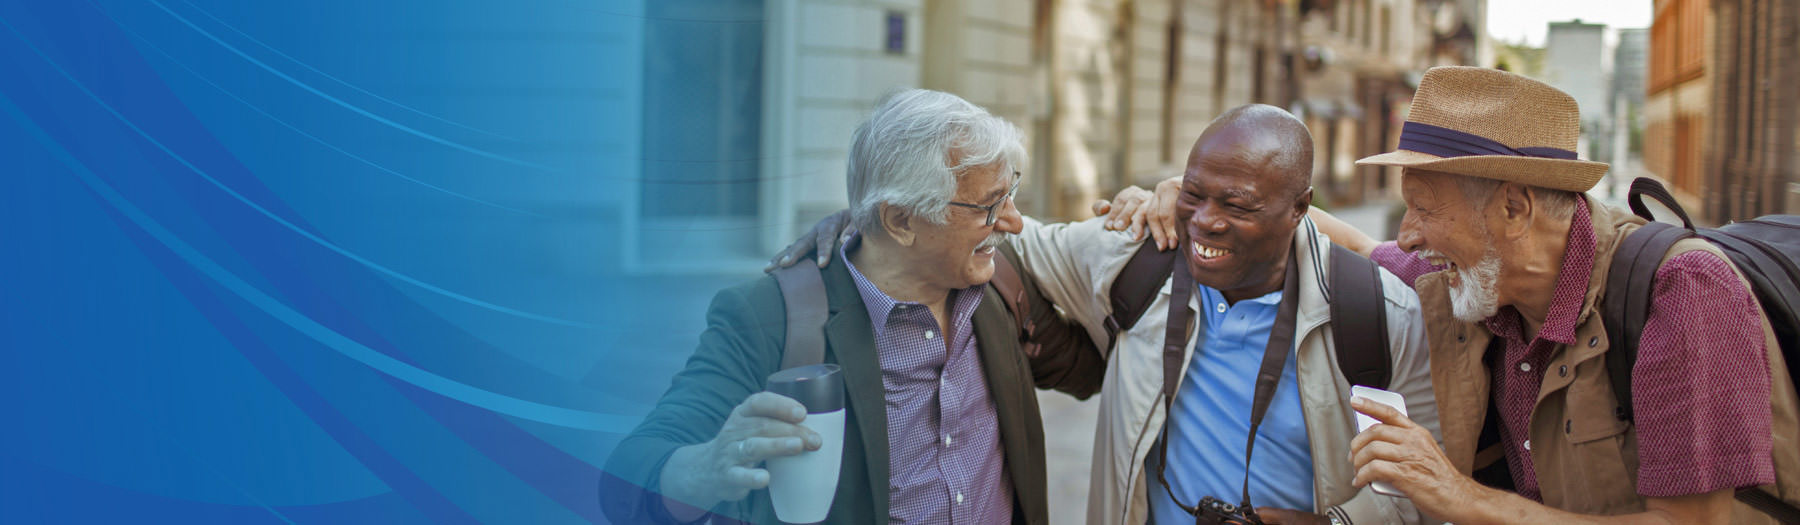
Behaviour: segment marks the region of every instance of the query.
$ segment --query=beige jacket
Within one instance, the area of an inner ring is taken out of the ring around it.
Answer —
[[[1624,210],[1605,206],[1589,197],[1588,202],[1596,244],[1595,259],[1576,332],[1576,345],[1556,345],[1545,369],[1560,371],[1545,376],[1529,421],[1529,449],[1544,505],[1581,514],[1611,515],[1643,512],[1647,500],[1636,492],[1638,457],[1636,428],[1621,415],[1604,360],[1610,346],[1600,311],[1612,261],[1622,239],[1645,222]],[[1429,304],[1428,338],[1435,350],[1437,396],[1445,410],[1442,438],[1446,457],[1465,475],[1494,461],[1506,461],[1497,446],[1485,451],[1476,450],[1489,403],[1492,373],[1482,360],[1492,336],[1483,323],[1462,322],[1451,317],[1447,282],[1442,272],[1423,275],[1416,281],[1418,294]],[[1795,446],[1795,436],[1800,434],[1794,386],[1778,379],[1771,383],[1772,456],[1777,472],[1800,472],[1800,446]],[[1776,338],[1765,318],[1762,324],[1772,377],[1788,376]],[[1726,260],[1720,249],[1698,238],[1678,241],[1662,258],[1663,264],[1676,255],[1690,251],[1704,251]],[[1774,523],[1772,518],[1738,501],[1733,506],[1733,524]],[[1789,498],[1800,491],[1790,484],[1777,493]]]
[[[1306,219],[1297,232],[1294,248],[1298,254],[1301,297],[1296,320],[1297,370],[1314,466],[1315,513],[1324,514],[1335,505],[1354,523],[1417,523],[1424,520],[1407,500],[1380,495],[1350,485],[1355,473],[1349,460],[1349,445],[1356,432],[1354,413],[1349,407],[1349,386],[1339,371],[1328,328],[1329,306],[1322,296],[1330,247],[1329,240]],[[1095,439],[1088,513],[1089,524],[1144,523],[1148,518],[1148,494],[1156,488],[1144,473],[1144,460],[1164,424],[1161,353],[1171,286],[1167,283],[1136,325],[1120,335],[1116,350],[1109,355]],[[1096,341],[1105,341],[1104,319],[1108,316],[1111,282],[1139,246],[1124,233],[1104,230],[1099,219],[1046,226],[1028,218],[1015,244],[1024,268],[1067,316],[1083,324]],[[1393,368],[1391,389],[1404,395],[1412,418],[1437,434],[1437,417],[1418,298],[1411,288],[1383,269],[1382,274]],[[1198,335],[1189,339],[1182,369],[1184,374]],[[1244,473],[1219,473],[1239,480]]]

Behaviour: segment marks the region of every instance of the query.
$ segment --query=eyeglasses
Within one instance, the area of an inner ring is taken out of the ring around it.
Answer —
[[[995,203],[988,205],[979,205],[952,201],[947,204],[979,210],[986,212],[985,226],[993,226],[997,221],[999,208],[1013,198],[1017,191],[1022,180],[1018,172],[1014,171],[1015,181],[1008,192]]]

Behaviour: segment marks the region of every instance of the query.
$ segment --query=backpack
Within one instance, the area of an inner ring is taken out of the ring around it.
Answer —
[[[1032,280],[1024,279],[1018,269],[1018,255],[1008,242],[998,248],[1000,256],[994,259],[996,269],[990,283],[1018,329],[1018,341],[1030,367],[1036,387],[1061,391],[1080,399],[1086,399],[1100,390],[1106,364],[1105,359],[1080,325],[1062,318]],[[825,346],[823,328],[827,320],[829,307],[819,268],[807,259],[773,272],[782,293],[787,320],[782,369],[822,363]]]
[[[1349,384],[1386,389],[1391,381],[1392,367],[1381,279],[1378,264],[1334,243],[1332,251],[1326,300],[1330,303],[1331,329],[1339,367]],[[1179,258],[1180,250],[1158,251],[1153,243],[1145,242],[1115,277],[1109,296],[1112,313],[1103,321],[1108,340],[1105,345],[1109,349],[1115,346],[1119,334],[1128,330],[1140,320],[1167,280]]]
[[[1062,318],[1032,280],[1023,278],[1017,252],[1007,243],[1000,246],[991,283],[1019,330],[1018,338],[1038,388],[1055,389],[1083,400],[1100,391],[1107,360],[1098,348],[1113,349],[1118,334],[1132,327],[1140,319],[1171,274],[1180,250],[1158,251],[1152,243],[1144,243],[1127,262],[1113,282],[1109,296],[1112,313],[1103,322],[1108,339],[1099,347],[1079,324]],[[1367,258],[1333,244],[1330,284],[1331,324],[1339,367],[1350,384],[1387,388],[1392,372],[1379,267]],[[818,267],[807,259],[772,272],[782,292],[787,321],[782,369],[822,362],[824,350],[823,328],[828,316],[828,302]]]
[[[1650,221],[1621,240],[1609,270],[1601,316],[1612,348],[1606,353],[1606,367],[1624,420],[1633,418],[1631,382],[1640,337],[1647,318],[1654,276],[1663,257],[1677,241],[1695,237],[1707,240],[1720,249],[1747,280],[1776,336],[1781,351],[1769,357],[1791,365],[1800,359],[1800,263],[1800,215],[1770,215],[1717,228],[1697,228],[1666,188],[1651,178],[1634,179],[1626,200],[1633,214]],[[1778,463],[1776,487],[1784,489],[1774,494],[1759,488],[1739,489],[1736,498],[1786,523],[1800,523],[1800,472],[1784,471]],[[1680,217],[1683,226],[1657,222],[1642,201],[1645,196],[1656,200]],[[1780,382],[1796,384],[1795,369],[1788,366],[1787,377],[1771,376],[1771,394],[1779,393]],[[1779,363],[1771,362],[1771,370],[1779,370]]]

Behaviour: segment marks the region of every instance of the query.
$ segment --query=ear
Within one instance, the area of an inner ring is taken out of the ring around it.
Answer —
[[[911,246],[918,236],[913,228],[912,222],[918,218],[915,214],[900,207],[884,203],[879,205],[878,215],[884,230],[895,242],[902,246]]]
[[[1298,195],[1294,203],[1293,214],[1293,220],[1298,222],[1300,217],[1306,215],[1310,210],[1313,199],[1313,188],[1309,185],[1305,190]]]
[[[1497,189],[1497,202],[1500,206],[1494,213],[1501,222],[1500,232],[1507,238],[1514,239],[1524,236],[1530,229],[1535,214],[1537,193],[1527,186],[1518,183],[1506,182]]]

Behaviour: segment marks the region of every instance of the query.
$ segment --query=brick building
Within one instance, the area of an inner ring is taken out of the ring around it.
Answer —
[[[1671,182],[1679,198],[1707,222],[1718,223],[1772,213],[1794,213],[1800,205],[1800,106],[1800,40],[1800,0],[1657,0],[1651,33],[1644,151],[1646,168]]]

